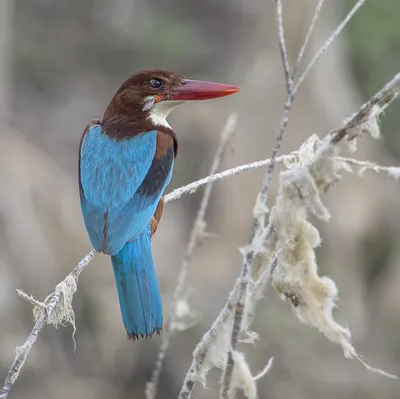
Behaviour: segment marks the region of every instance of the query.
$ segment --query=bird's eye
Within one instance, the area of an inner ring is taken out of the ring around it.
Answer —
[[[152,88],[157,89],[161,87],[162,86],[162,82],[161,80],[156,78],[152,78],[149,82],[149,86]]]

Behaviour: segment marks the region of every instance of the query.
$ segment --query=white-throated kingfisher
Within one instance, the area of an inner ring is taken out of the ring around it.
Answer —
[[[163,193],[171,178],[178,147],[177,137],[166,119],[172,109],[188,100],[204,100],[226,96],[239,91],[237,87],[229,85],[190,80],[177,73],[161,70],[146,70],[133,75],[125,81],[115,94],[101,120],[94,120],[88,124],[82,136],[79,157],[79,182],[81,209],[91,244],[95,250],[111,256],[123,321],[129,339],[151,336],[161,331],[163,321],[161,299],[153,262],[150,239],[156,230],[163,211]]]

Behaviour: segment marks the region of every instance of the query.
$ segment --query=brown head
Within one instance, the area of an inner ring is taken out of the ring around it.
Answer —
[[[104,115],[102,123],[106,130],[107,134],[123,138],[156,128],[170,128],[166,119],[173,108],[187,101],[212,99],[236,93],[240,89],[235,86],[186,79],[178,73],[162,70],[155,69],[138,72],[127,79],[118,90],[114,96]],[[124,132],[128,126],[131,134]]]

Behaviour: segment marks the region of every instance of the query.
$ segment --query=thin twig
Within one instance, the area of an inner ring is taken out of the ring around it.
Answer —
[[[275,142],[271,157],[271,162],[269,163],[267,172],[264,177],[259,199],[262,204],[267,204],[267,197],[272,176],[275,167],[277,155],[281,147],[285,131],[288,121],[288,117],[294,97],[293,96],[293,82],[290,76],[290,74],[286,46],[285,46],[283,25],[282,16],[282,5],[281,0],[276,0],[276,19],[278,30],[278,39],[282,62],[285,72],[286,94],[286,100],[284,106],[283,115],[282,115],[278,132]]]
[[[54,293],[47,298],[46,306],[40,317],[37,319],[33,328],[27,339],[23,345],[17,348],[17,353],[14,361],[5,380],[4,384],[0,391],[0,399],[6,399],[11,391],[15,382],[16,381],[23,366],[32,347],[36,341],[39,334],[47,323],[49,318],[53,312],[62,295],[61,291],[56,289]],[[67,277],[72,277],[77,283],[79,276],[82,271],[90,262],[96,253],[93,249],[79,263],[70,273]]]
[[[378,173],[383,172],[381,173],[386,173],[389,177],[393,177],[395,179],[400,179],[400,167],[388,166],[379,165],[373,162],[367,161],[363,161],[351,158],[343,157],[336,157],[338,161],[351,166],[355,166],[359,168],[358,174],[361,175],[366,171],[370,171]]]
[[[182,263],[181,269],[179,273],[174,293],[171,301],[169,318],[163,331],[162,341],[155,368],[153,372],[151,380],[147,385],[145,394],[147,399],[153,399],[156,397],[158,381],[162,368],[165,356],[170,344],[173,323],[176,318],[176,310],[177,304],[181,296],[182,290],[187,277],[191,260],[199,238],[199,234],[202,234],[202,227],[204,224],[204,220],[211,194],[214,182],[210,179],[205,188],[204,192],[196,218],[194,222],[185,256]],[[231,114],[228,118],[222,132],[221,137],[220,144],[215,155],[210,171],[210,175],[214,175],[217,171],[219,167],[224,154],[234,132],[237,122],[237,118],[236,114]]]
[[[37,300],[31,296],[27,294],[22,290],[16,289],[16,292],[18,296],[19,296],[26,301],[30,303],[30,304],[39,308],[45,308],[45,304]]]
[[[298,55],[294,69],[292,73],[292,79],[293,81],[295,77],[302,60],[311,37],[313,31],[324,2],[324,0],[319,0],[316,6],[312,20],[305,38],[304,42]]]
[[[290,71],[290,67],[285,43],[283,23],[282,16],[282,4],[281,0],[276,0],[276,17],[277,23],[278,41],[285,77],[286,86],[287,93],[291,92],[292,84],[292,79]]]
[[[253,212],[253,224],[248,247],[245,255],[240,278],[239,291],[239,297],[235,307],[233,324],[231,338],[231,344],[228,353],[226,365],[223,373],[220,394],[220,399],[229,399],[232,382],[232,378],[234,366],[233,352],[236,348],[241,328],[244,313],[245,301],[251,273],[251,268],[256,254],[254,249],[259,229],[265,227],[265,211],[259,212],[260,208],[266,210],[269,188],[273,173],[275,169],[277,155],[281,147],[285,131],[288,121],[288,117],[293,101],[293,82],[290,74],[290,70],[284,36],[284,32],[282,16],[282,4],[281,0],[276,0],[276,17],[279,47],[285,76],[286,90],[286,99],[280,125],[273,149],[270,162],[261,187]]]
[[[278,248],[272,255],[267,265],[264,270],[255,282],[252,291],[253,297],[255,301],[272,276],[277,264],[280,255],[285,247],[289,244],[290,240],[288,238],[285,243]]]
[[[232,168],[226,170],[206,177],[194,182],[176,189],[172,191],[172,192],[165,196],[165,203],[181,198],[181,196],[187,194],[191,194],[195,192],[200,188],[210,182],[214,182],[220,180],[243,173],[244,172],[260,168],[261,167],[270,165],[271,160],[269,158],[267,159],[258,161],[242,165]],[[295,159],[295,155],[290,154],[288,155],[284,155],[276,158],[276,163],[283,163],[287,161],[289,162]]]
[[[322,55],[329,47],[335,40],[360,7],[364,4],[366,0],[358,0],[357,2],[344,19],[338,26],[325,42],[320,48],[307,66],[305,70],[299,79],[294,87],[293,92],[295,94],[311,70]]]

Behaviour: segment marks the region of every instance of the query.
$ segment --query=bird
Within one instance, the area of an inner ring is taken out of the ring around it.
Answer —
[[[79,145],[79,189],[81,210],[90,242],[96,252],[100,252],[110,256],[114,273],[122,318],[128,339],[146,338],[161,334],[163,322],[162,303],[152,254],[151,237],[156,231],[163,212],[164,192],[171,179],[178,150],[178,138],[166,119],[175,107],[188,101],[213,99],[236,93],[240,89],[236,86],[186,79],[179,73],[158,69],[150,69],[133,74],[118,89],[105,111],[102,119],[94,119],[85,128]]]

